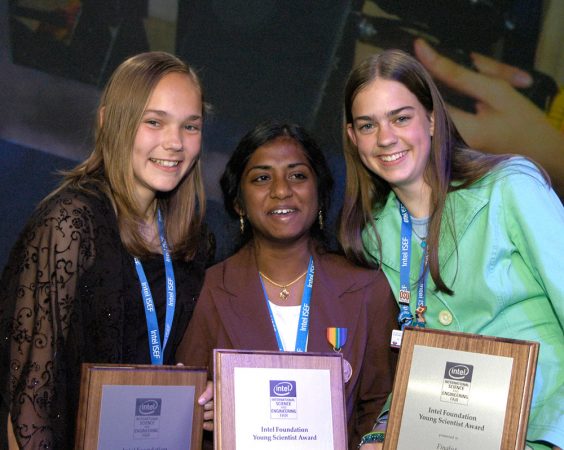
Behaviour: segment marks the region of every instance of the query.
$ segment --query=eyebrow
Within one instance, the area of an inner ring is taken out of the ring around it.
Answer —
[[[154,109],[146,109],[143,113],[143,117],[147,114],[155,114],[161,116],[167,116],[168,114],[166,111]],[[203,119],[201,115],[194,114],[187,117],[186,120],[191,121],[195,121]]]
[[[400,113],[404,110],[415,110],[415,108],[411,106],[402,106],[402,107],[392,110],[386,113],[385,116],[389,118],[390,117],[394,116]],[[361,121],[373,120],[374,116],[364,115],[366,116],[359,116],[354,118],[353,120],[356,121],[362,120]]]
[[[269,165],[254,165],[256,166],[249,167],[246,172],[250,172],[253,170],[269,170],[273,168],[273,166]],[[286,166],[288,168],[292,169],[299,166],[305,166],[309,168],[312,170],[309,164],[304,162],[294,162],[296,163],[291,163]]]

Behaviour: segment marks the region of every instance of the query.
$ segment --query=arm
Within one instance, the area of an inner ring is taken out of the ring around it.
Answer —
[[[5,308],[2,313],[7,325],[5,350],[9,355],[9,366],[6,373],[7,394],[14,433],[20,446],[33,449],[46,445],[55,448],[65,441],[67,411],[63,386],[65,374],[59,363],[63,358],[64,344],[70,323],[78,278],[94,254],[91,238],[90,218],[86,209],[74,202],[62,202],[59,196],[46,204],[39,210],[14,249],[3,279],[2,303]]]
[[[555,193],[544,181],[536,168],[531,167],[528,162],[524,162],[518,167],[519,173],[514,173],[502,180],[503,209],[506,225],[509,230],[510,236],[531,273],[543,289],[550,302],[562,329],[564,329],[564,288],[562,281],[561,263],[564,252],[564,240],[560,237],[564,228],[564,208],[560,200]]]
[[[544,167],[552,177],[556,189],[564,190],[564,134],[551,125],[541,110],[513,87],[526,87],[530,80],[526,73],[478,54],[471,55],[478,72],[463,67],[434,51],[425,41],[418,39],[415,43],[415,55],[433,76],[448,86],[476,100],[476,114],[470,113],[454,108],[449,109],[452,117],[463,138],[474,148],[493,153],[517,153],[532,158]]]
[[[206,367],[208,368],[208,378],[213,379],[213,350],[215,346],[218,330],[218,313],[213,304],[213,300],[211,292],[209,288],[209,278],[207,274],[193,314],[185,333],[176,351],[176,360],[184,365]]]
[[[176,359],[181,363],[193,366],[204,366],[208,368],[208,376],[209,380],[205,391],[199,396],[198,403],[204,407],[204,422],[203,426],[205,430],[213,431],[214,425],[214,408],[213,397],[214,393],[212,380],[213,378],[213,354],[214,342],[213,321],[212,317],[216,317],[216,313],[213,307],[209,290],[205,283],[198,301],[193,315],[183,338],[176,352]]]
[[[564,252],[564,240],[560,237],[564,226],[564,209],[560,201],[534,168],[528,167],[523,164],[519,168],[520,173],[514,173],[502,179],[502,192],[503,218],[510,237],[518,253],[512,258],[513,278],[517,290],[521,282],[525,286],[531,286],[534,297],[529,299],[522,307],[523,324],[529,324],[528,334],[541,343],[535,386],[537,412],[530,418],[528,439],[542,440],[553,445],[562,447],[564,443],[564,416],[561,411],[564,400],[563,382],[564,370],[564,288],[562,284],[562,256]],[[544,312],[541,320],[531,321],[529,313],[533,308]]]
[[[367,324],[369,332],[368,342],[363,364],[360,391],[360,397],[357,408],[358,412],[358,432],[362,435],[371,430],[378,415],[381,411],[392,389],[397,360],[397,351],[390,348],[390,340],[392,331],[397,325],[398,308],[388,283],[383,272],[375,272],[376,281],[368,292]]]

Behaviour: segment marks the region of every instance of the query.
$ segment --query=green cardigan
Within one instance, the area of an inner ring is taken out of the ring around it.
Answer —
[[[560,200],[548,186],[534,165],[522,158],[513,158],[469,188],[452,192],[448,195],[445,216],[452,212],[456,244],[448,231],[447,221],[443,219],[439,253],[441,274],[446,283],[455,292],[452,297],[436,290],[430,275],[427,282],[425,319],[429,328],[474,333],[541,342],[527,436],[528,445],[536,449],[552,448],[535,441],[544,441],[564,448],[564,209]],[[400,218],[398,202],[392,191],[384,207],[373,215],[382,240],[382,266],[397,300],[399,294]],[[419,274],[422,250],[413,236],[410,277],[412,284],[412,314],[416,287]],[[366,251],[377,260],[380,255],[372,231],[367,230],[362,234]]]

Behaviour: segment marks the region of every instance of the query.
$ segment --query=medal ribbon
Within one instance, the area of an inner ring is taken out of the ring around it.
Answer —
[[[310,257],[307,274],[304,284],[304,288],[302,296],[301,306],[298,324],[296,343],[294,351],[299,352],[307,352],[307,342],[309,329],[310,311],[310,306],[313,282],[314,274],[314,269],[313,258]],[[263,281],[259,276],[260,279],[270,316],[277,342],[279,351],[285,351],[279,333],[271,308]]]
[[[328,342],[333,346],[334,350],[339,351],[345,345],[347,338],[347,328],[335,327],[328,327],[326,333]]]
[[[403,204],[399,201],[399,207],[401,219],[400,256],[400,281],[399,300],[400,312],[398,316],[398,320],[401,330],[413,324],[413,316],[410,310],[410,300],[411,296],[410,281],[411,245],[412,231],[412,225],[409,213]],[[417,307],[424,309],[426,304],[426,282],[428,275],[428,270],[426,270],[428,259],[427,245],[424,248],[424,254],[421,260],[421,264],[417,292]],[[414,326],[419,327],[425,327],[425,322],[416,321]]]
[[[141,290],[146,318],[148,334],[149,348],[152,365],[163,365],[164,351],[171,331],[176,303],[176,290],[174,272],[172,262],[164,234],[164,225],[160,210],[158,210],[158,229],[165,267],[166,279],[166,311],[163,343],[162,348],[157,316],[152,294],[144,271],[140,260],[136,257],[134,258],[135,266],[141,286]]]

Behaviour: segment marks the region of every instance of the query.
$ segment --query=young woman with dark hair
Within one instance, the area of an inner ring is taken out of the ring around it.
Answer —
[[[528,445],[536,449],[558,448],[564,445],[564,301],[561,267],[564,241],[559,237],[564,227],[564,209],[542,169],[530,160],[512,155],[489,155],[469,149],[452,122],[437,88],[429,75],[416,59],[399,50],[388,50],[365,61],[351,72],[345,90],[345,157],[347,169],[346,192],[338,237],[346,254],[354,262],[369,267],[380,267],[387,277],[399,305],[398,329],[410,325],[536,341],[541,343],[527,437]]]
[[[327,252],[324,245],[324,225],[333,182],[322,151],[300,126],[276,122],[267,122],[256,127],[243,138],[228,162],[221,181],[226,210],[239,222],[242,235],[242,246],[236,254],[209,269],[192,321],[177,353],[177,360],[189,365],[207,365],[212,376],[214,347],[252,350],[325,352],[333,350],[335,345],[327,337],[328,328],[342,328],[348,335],[340,349],[345,361],[345,392],[349,442],[351,450],[356,448],[362,435],[369,431],[391,388],[396,356],[387,343],[398,311],[383,273],[354,266],[341,256]]]

